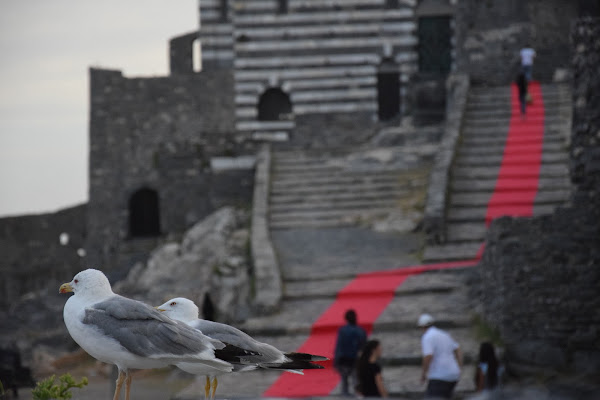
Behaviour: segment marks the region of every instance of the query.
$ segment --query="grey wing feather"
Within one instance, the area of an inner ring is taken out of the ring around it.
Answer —
[[[199,319],[190,325],[199,330],[205,335],[222,342],[231,344],[240,348],[260,353],[260,355],[244,357],[244,361],[257,363],[270,362],[281,362],[286,359],[284,353],[269,344],[263,343],[256,340],[244,332],[232,326],[216,322]]]
[[[86,309],[83,323],[94,326],[106,335],[112,337],[131,353],[144,357],[167,358],[174,357],[193,361],[198,359],[197,355],[214,347],[221,348],[225,346],[220,342],[209,338],[184,324],[170,319],[151,307],[141,302],[118,296],[96,304],[92,307]]]

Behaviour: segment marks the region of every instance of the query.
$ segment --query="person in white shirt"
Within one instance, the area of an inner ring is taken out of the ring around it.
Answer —
[[[454,388],[459,380],[462,366],[462,355],[461,350],[457,342],[446,332],[433,326],[434,322],[434,318],[428,314],[422,314],[418,320],[418,326],[422,328],[424,332],[421,341],[423,359],[421,381],[423,383],[428,382],[426,393],[426,397],[446,398],[451,399]]]
[[[532,69],[534,60],[536,53],[534,49],[528,45],[523,48],[520,51],[521,65],[522,71],[525,75],[528,82],[532,80]]]

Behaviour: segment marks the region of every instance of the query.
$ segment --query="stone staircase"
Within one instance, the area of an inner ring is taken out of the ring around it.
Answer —
[[[429,168],[426,160],[432,157],[435,147],[431,145],[422,145],[413,147],[360,150],[362,149],[341,149],[322,151],[278,151],[273,153],[272,178],[270,193],[270,229],[315,228],[354,226],[371,222],[421,200],[426,186]]]
[[[486,230],[485,217],[489,200],[494,190],[506,140],[510,118],[510,92],[508,87],[500,88],[476,88],[471,90],[460,143],[451,173],[449,193],[449,201],[446,211],[446,232],[447,242],[442,245],[428,245],[424,252],[424,262],[431,262],[470,259],[474,257],[484,240]],[[541,85],[545,109],[545,116],[543,150],[538,191],[534,204],[534,216],[552,213],[554,209],[568,199],[570,192],[567,141],[570,132],[571,114],[571,98],[569,86],[558,85]],[[529,150],[525,142],[520,149],[524,154]],[[519,187],[519,177],[515,176],[514,186]]]

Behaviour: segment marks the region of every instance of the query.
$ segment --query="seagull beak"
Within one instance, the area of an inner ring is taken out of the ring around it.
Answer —
[[[66,293],[73,292],[73,289],[70,283],[65,283],[61,285],[59,289],[59,293]]]
[[[153,308],[157,309],[155,310],[162,312],[163,312],[167,310],[159,308],[159,306],[157,306]]]

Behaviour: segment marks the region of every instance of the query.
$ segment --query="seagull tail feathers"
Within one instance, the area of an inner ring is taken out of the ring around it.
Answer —
[[[285,356],[292,360],[305,361],[327,361],[330,359],[329,358],[322,356],[305,353],[291,352],[287,353],[285,353]]]
[[[259,367],[266,369],[284,370],[290,372],[299,374],[303,374],[301,370],[314,369],[325,369],[322,365],[315,364],[308,361],[300,360],[292,360],[287,362],[279,363],[260,363]]]

